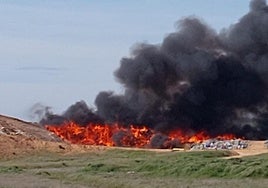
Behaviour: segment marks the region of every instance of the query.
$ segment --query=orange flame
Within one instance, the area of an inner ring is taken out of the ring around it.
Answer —
[[[59,126],[53,125],[46,125],[47,130],[53,132],[62,139],[67,140],[74,144],[96,145],[111,146],[116,146],[139,147],[150,147],[150,143],[156,132],[146,127],[147,126],[140,127],[132,125],[127,128],[121,126],[117,124],[109,125],[94,124],[90,124],[86,126],[81,126],[73,122],[65,122],[64,124]],[[187,134],[179,129],[170,132],[166,136],[168,137],[166,142],[178,141],[181,143],[199,143],[205,140],[210,139],[210,136],[204,131],[199,132],[194,134]],[[235,139],[235,135],[231,134],[226,134],[215,137],[218,139],[224,140]]]

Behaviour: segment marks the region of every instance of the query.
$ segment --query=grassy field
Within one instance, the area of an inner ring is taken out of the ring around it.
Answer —
[[[0,160],[0,187],[6,188],[13,187],[38,187],[42,188],[51,187],[99,187],[104,188],[153,187],[196,187],[200,188],[211,187],[224,187],[249,188],[268,187],[268,154],[241,158],[223,159],[231,154],[227,151],[184,152],[160,152],[136,151],[117,149],[102,150],[76,154],[67,154],[43,152],[7,160]]]

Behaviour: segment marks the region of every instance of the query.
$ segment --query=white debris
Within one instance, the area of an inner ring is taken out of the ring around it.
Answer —
[[[0,129],[0,134],[5,134],[3,130],[5,128],[1,126]]]
[[[127,174],[135,174],[135,171],[128,171]]]
[[[202,143],[194,144],[192,145],[191,150],[225,150],[240,149],[244,149],[248,147],[248,141],[239,139],[231,140],[225,140],[212,139],[204,141]]]
[[[26,134],[22,131],[17,129],[2,127],[4,126],[0,126],[0,134],[9,135],[24,135]]]
[[[268,149],[268,141],[267,139],[264,143],[267,149]]]

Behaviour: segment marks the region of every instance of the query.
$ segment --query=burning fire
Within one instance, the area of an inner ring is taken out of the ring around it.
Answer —
[[[90,124],[86,126],[81,126],[73,122],[65,122],[64,124],[59,126],[53,125],[46,125],[47,130],[53,132],[61,138],[69,141],[74,144],[96,145],[111,146],[115,146],[138,147],[140,148],[145,147],[152,147],[151,143],[156,135],[162,135],[163,138],[165,138],[161,146],[163,148],[171,148],[177,145],[175,143],[185,144],[183,143],[199,143],[203,141],[211,138],[206,132],[202,131],[192,135],[186,134],[181,130],[172,130],[168,135],[163,135],[152,130],[144,126],[143,127],[139,127],[131,125],[127,128],[121,126],[117,124],[109,125],[94,124]],[[231,134],[225,134],[215,137],[218,139],[224,140],[231,139],[235,139],[235,135]]]

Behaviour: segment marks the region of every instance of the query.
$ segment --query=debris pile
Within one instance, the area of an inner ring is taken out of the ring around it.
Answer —
[[[248,147],[248,141],[246,140],[237,139],[233,140],[224,140],[212,139],[208,139],[210,140],[206,140],[201,143],[197,143],[192,145],[191,150],[225,150],[240,149],[244,149]]]
[[[268,149],[268,141],[267,139],[264,143],[266,148]]]
[[[60,141],[62,140],[58,137],[52,134],[48,131],[42,126],[41,125],[29,122],[26,122],[22,120],[16,118],[0,115],[0,136],[9,136],[13,137],[14,136],[18,136],[26,138],[34,138],[46,141]]]
[[[22,131],[17,129],[6,127],[4,127],[0,125],[0,134],[9,135],[23,135],[26,134]]]

